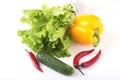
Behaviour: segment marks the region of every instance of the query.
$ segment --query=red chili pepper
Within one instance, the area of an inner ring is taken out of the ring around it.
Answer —
[[[84,75],[84,74],[81,70],[80,68],[82,67],[86,68],[84,67],[88,67],[97,61],[101,54],[101,50],[99,51],[97,55],[90,60],[82,63],[79,65],[80,60],[79,62],[80,58],[83,58],[81,57],[85,56],[93,52],[94,50],[95,49],[90,49],[92,50],[83,51],[79,53],[75,56],[73,60],[73,64],[75,68],[79,69],[80,72]]]
[[[101,50],[99,50],[98,54],[90,60],[85,62],[81,63],[80,66],[85,68],[90,66],[96,62],[100,56],[101,54]]]
[[[89,50],[80,52],[74,57],[73,62],[74,67],[77,67],[79,64],[79,59],[86,55],[87,55],[94,51],[94,49]]]
[[[40,71],[42,72],[44,71],[40,68],[39,63],[36,58],[34,54],[33,53],[28,51],[28,49],[27,51],[26,49],[24,50],[28,52],[33,64],[35,67],[36,68]]]

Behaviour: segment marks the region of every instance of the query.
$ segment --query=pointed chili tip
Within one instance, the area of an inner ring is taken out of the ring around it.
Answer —
[[[94,48],[90,51],[94,51],[95,49]]]
[[[43,73],[43,70],[39,67],[41,66],[39,66],[38,70]]]
[[[43,70],[40,71],[43,73]]]
[[[38,70],[43,73],[43,71],[40,67]]]
[[[92,49],[87,52],[91,52],[90,53],[94,51],[96,49]]]
[[[101,54],[101,48],[98,53]]]
[[[33,64],[36,69],[41,72],[43,72],[42,68],[38,65],[40,64]]]

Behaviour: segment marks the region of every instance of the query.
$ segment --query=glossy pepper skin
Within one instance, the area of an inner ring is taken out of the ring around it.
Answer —
[[[99,58],[101,55],[101,50],[99,50],[98,54],[94,57],[88,61],[84,62],[83,62],[78,66],[84,67],[85,68],[90,66],[96,62]]]
[[[100,36],[103,31],[103,25],[100,19],[100,18],[95,15],[91,14],[81,14],[83,15],[76,16],[75,21],[74,19],[74,23],[70,30],[71,34],[73,38],[73,39],[82,44],[88,45],[89,44],[93,44],[95,47],[98,46],[98,45],[100,41]]]
[[[94,64],[99,58],[101,54],[101,50],[100,49],[96,56],[89,60],[81,63],[80,60],[81,58],[93,52],[95,50],[93,49],[89,50],[80,52],[76,55],[75,56],[73,59],[73,66],[77,69],[84,75],[85,74],[81,71],[81,67],[84,68],[88,67]]]
[[[79,62],[80,58],[81,58],[93,52],[95,50],[93,49],[89,50],[80,52],[74,57],[73,62],[74,67],[78,68],[77,67],[79,66]]]
[[[39,65],[39,63],[36,58],[34,54],[31,52],[29,52],[26,48],[25,51],[29,53],[29,56],[32,61],[33,64],[35,68],[39,70],[40,72],[44,72],[43,71]]]

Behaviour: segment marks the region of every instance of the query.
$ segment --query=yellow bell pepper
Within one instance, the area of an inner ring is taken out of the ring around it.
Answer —
[[[100,41],[100,36],[103,31],[103,25],[100,19],[100,17],[99,19],[96,15],[90,14],[81,14],[83,15],[76,16],[75,21],[74,19],[74,23],[70,30],[72,37],[77,41],[82,44],[88,45],[89,44],[93,44],[95,47],[98,46],[98,45]]]

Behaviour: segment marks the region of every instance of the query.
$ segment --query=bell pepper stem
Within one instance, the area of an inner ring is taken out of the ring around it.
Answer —
[[[94,30],[94,37],[98,38],[97,39],[97,41],[92,44],[94,45],[92,46],[97,47],[100,42],[100,35],[98,33],[98,28]]]

